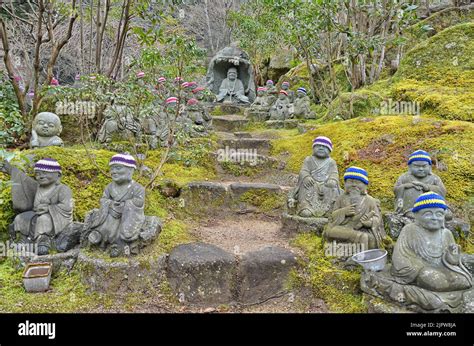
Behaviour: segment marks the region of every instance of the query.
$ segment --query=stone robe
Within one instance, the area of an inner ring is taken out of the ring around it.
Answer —
[[[222,82],[219,89],[219,93],[217,96],[217,102],[228,101],[248,103],[248,99],[245,95],[245,91],[243,83],[238,78],[232,81],[227,78],[225,78]]]

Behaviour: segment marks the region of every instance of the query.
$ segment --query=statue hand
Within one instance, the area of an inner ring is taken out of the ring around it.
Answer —
[[[35,211],[37,215],[41,215],[49,212],[49,208],[47,204],[40,204],[35,208],[37,209]]]
[[[353,204],[349,206],[342,209],[345,211],[345,215],[348,216],[354,216],[356,211],[356,206],[357,205]]]
[[[293,198],[289,198],[291,199],[288,199],[288,207],[291,208],[295,208],[296,206],[296,202]]]
[[[370,228],[373,225],[372,216],[373,213],[369,213],[362,216],[360,220],[363,226]]]
[[[326,181],[325,185],[327,188],[331,188],[331,189],[336,187],[336,182],[333,180],[329,180],[327,181]]]
[[[308,178],[304,179],[304,184],[303,182],[304,187],[309,188],[314,186],[315,182],[315,180],[311,177],[306,177]]]

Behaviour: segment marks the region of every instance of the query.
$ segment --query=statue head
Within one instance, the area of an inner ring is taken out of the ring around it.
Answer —
[[[355,193],[359,193],[359,194],[363,195],[367,193],[367,188],[369,183],[367,171],[363,169],[358,167],[352,166],[347,169],[344,175],[344,182],[345,190],[346,194],[350,194],[351,195]]]
[[[46,137],[50,137],[57,136],[61,133],[62,129],[60,118],[56,114],[49,112],[40,112],[35,118],[33,122],[33,128],[39,136]]]
[[[269,89],[270,88],[274,86],[274,82],[272,80],[268,80],[266,81],[266,85]]]
[[[286,90],[288,90],[290,85],[289,82],[286,81],[282,83],[281,86],[282,90],[288,91]]]
[[[296,94],[297,92],[297,96],[298,98],[302,98],[306,96],[307,96],[307,92],[305,88],[304,87],[300,87],[299,89],[298,87]]]
[[[431,174],[432,163],[431,159],[429,155],[426,151],[421,150],[417,150],[410,155],[408,160],[409,172],[414,176],[418,178],[423,178]]]
[[[264,96],[266,91],[267,91],[267,88],[263,87],[258,87],[257,90],[257,96],[262,97]]]
[[[414,214],[416,224],[425,229],[433,232],[442,229],[444,226],[445,216],[447,208],[447,205],[443,197],[431,191],[426,193],[421,194],[416,200],[414,206],[412,210]]]
[[[237,72],[237,68],[233,67],[230,67],[227,72],[227,78],[232,81],[236,80],[237,78],[238,73]]]
[[[280,90],[278,98],[281,100],[283,100],[287,98],[288,97],[288,93],[284,90]]]
[[[122,154],[117,154],[112,157],[109,163],[111,176],[113,181],[117,184],[120,185],[128,183],[132,180],[133,173],[136,168],[136,161],[132,156],[127,153]]]
[[[329,157],[330,153],[331,152],[333,147],[332,144],[331,140],[329,138],[322,136],[318,136],[313,142],[313,156],[320,158],[325,158]]]
[[[53,159],[49,158],[45,158],[40,160],[36,162],[34,166],[35,178],[38,183],[41,187],[46,187],[50,186],[54,184],[59,184],[61,175],[61,167],[57,161]]]

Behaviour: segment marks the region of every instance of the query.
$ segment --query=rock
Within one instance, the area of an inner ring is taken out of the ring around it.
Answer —
[[[162,195],[166,197],[171,197],[175,198],[179,196],[181,192],[181,188],[179,187],[177,183],[171,180],[166,180],[158,186],[159,190]]]
[[[83,224],[78,222],[74,222],[69,226],[65,230],[58,234],[54,240],[55,246],[58,252],[65,252],[70,250],[79,245]]]
[[[282,226],[281,231],[291,236],[301,233],[312,232],[321,235],[323,231],[324,227],[328,222],[328,218],[304,218],[296,215],[292,215],[285,213],[282,216]]]
[[[228,303],[234,299],[234,287],[233,279],[236,268],[236,260],[233,255],[214,245],[202,243],[192,243],[188,244],[180,245],[173,249],[169,256],[168,263],[167,275],[170,286],[182,302],[197,304],[215,304]]]
[[[221,145],[230,149],[240,150],[244,150],[258,154],[262,155],[268,153],[271,147],[270,141],[269,139],[255,138],[240,138],[236,140],[234,139],[224,139],[220,141]]]
[[[240,139],[241,138],[252,138],[251,133],[247,132],[234,132],[234,136]]]
[[[244,117],[237,115],[228,115],[226,116],[213,116],[213,127],[218,131],[222,131],[233,132],[242,128],[250,121]]]
[[[265,126],[270,128],[279,129],[285,128],[287,129],[296,128],[298,125],[298,120],[294,119],[289,119],[285,120],[271,120],[265,121]]]
[[[268,191],[268,192],[277,194],[282,193],[282,190],[280,186],[275,184],[257,183],[233,183],[230,185],[230,189],[234,198],[236,199],[238,198],[243,194],[250,191],[263,190]]]
[[[369,313],[412,313],[414,312],[405,308],[373,296],[364,293],[363,296],[367,306]]]
[[[286,249],[278,247],[266,247],[262,249],[244,254],[239,264],[239,281],[241,284],[240,288],[239,301],[246,303],[255,303],[277,295],[286,291],[286,284],[290,270],[296,266],[297,262],[296,256],[290,251]]]
[[[78,257],[76,265],[81,277],[81,281],[88,286],[92,291],[103,292],[124,293],[142,291],[149,291],[150,289],[157,288],[166,280],[166,254],[155,258],[150,258],[145,261],[146,262],[130,259],[125,262],[121,259],[111,259],[95,258],[91,254],[80,251]]]
[[[278,80],[292,68],[291,64],[293,60],[294,56],[294,51],[287,49],[279,49],[277,54],[275,54],[270,57],[270,61],[267,70],[267,79]]]
[[[207,182],[191,182],[182,189],[181,197],[183,200],[183,207],[188,212],[192,214],[201,214],[214,215],[222,211],[222,209],[229,205],[230,200],[230,196],[225,185],[219,183]]]

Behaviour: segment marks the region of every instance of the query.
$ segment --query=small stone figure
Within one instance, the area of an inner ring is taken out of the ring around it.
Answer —
[[[269,80],[271,79],[267,80],[265,85],[269,93],[273,92],[274,90],[276,93],[276,88],[274,84],[273,80]]]
[[[254,111],[263,111],[265,112],[269,110],[270,106],[268,103],[268,99],[266,93],[267,89],[264,87],[258,87],[257,90],[257,96],[251,106],[250,109]]]
[[[289,89],[290,85],[291,84],[287,81],[286,81],[281,84],[281,90],[283,90],[287,92],[288,94],[288,98],[290,103],[294,103],[295,97],[295,92]]]
[[[126,254],[137,254],[144,241],[155,237],[159,222],[157,218],[148,221],[144,215],[145,195],[145,188],[131,178],[137,165],[135,159],[126,153],[114,155],[109,164],[112,181],[105,189],[100,202],[100,208],[92,211],[86,215],[83,231],[83,245],[88,244],[109,250],[111,258]]]
[[[325,239],[362,244],[363,249],[372,249],[380,247],[385,236],[385,232],[382,219],[379,200],[374,198],[367,194],[367,187],[369,183],[367,172],[363,169],[358,167],[349,167],[344,174],[345,189],[345,193],[340,196],[336,199],[330,221],[324,233]]]
[[[241,103],[248,104],[249,100],[247,96],[245,96],[245,91],[243,83],[237,77],[237,68],[232,67],[228,69],[227,76],[222,82],[219,89],[219,93],[217,96],[217,102],[221,102],[226,101],[232,103]]]
[[[446,194],[446,190],[441,178],[432,172],[432,161],[430,155],[425,151],[421,150],[417,150],[410,155],[408,159],[408,171],[399,177],[394,187],[395,201],[395,212],[387,215],[391,236],[396,238],[405,224],[413,221],[414,216],[412,210],[414,204],[417,198],[424,192],[432,191],[444,197]]]
[[[279,93],[278,99],[275,102],[271,107],[270,110],[270,119],[268,120],[286,120],[289,116],[289,112],[290,104],[288,98],[288,94],[286,91],[282,90]]]
[[[297,96],[294,102],[294,117],[298,118],[299,119],[314,119],[315,117],[313,112],[311,111],[310,106],[310,100],[304,87],[301,87],[297,89]]]
[[[331,140],[323,136],[318,136],[313,142],[313,155],[306,157],[299,175],[296,188],[290,192],[288,200],[288,205],[290,209],[296,209],[296,214],[302,217],[319,217],[326,216],[332,207],[336,199],[340,194],[338,171],[336,163],[330,156],[333,148]]]
[[[32,138],[31,136],[30,146],[33,148],[39,147],[56,146],[63,146],[63,141],[59,136],[62,131],[62,127],[60,119],[56,114],[49,112],[42,112],[37,115],[33,121]]]
[[[412,209],[414,216],[414,222],[406,225],[402,230],[394,248],[392,259],[392,265],[379,273],[364,273],[361,283],[365,292],[378,295],[403,305],[413,307],[417,311],[442,312],[461,312],[467,307],[472,310],[472,275],[463,262],[469,258],[460,252],[459,244],[457,245],[451,232],[444,227],[444,223],[447,206],[443,196],[430,191],[420,195],[416,200]]]
[[[206,108],[202,107],[197,99],[191,98],[187,103],[187,105],[185,109],[186,117],[190,119],[192,125],[190,133],[191,137],[200,137],[208,134],[208,132],[211,128],[212,124],[212,118]]]
[[[158,121],[155,116],[154,107],[152,104],[151,106],[145,107],[140,111],[140,117],[142,130],[141,133],[146,137],[146,141],[151,149],[156,149],[158,144],[157,141],[157,135]]]
[[[37,161],[34,166],[35,179],[31,178],[17,168],[12,166],[6,161],[0,164],[0,170],[10,175],[12,182],[12,198],[14,210],[20,212],[10,226],[10,235],[15,242],[19,233],[23,242],[32,242],[38,245],[38,255],[47,255],[52,247],[52,240],[72,224],[73,206],[72,192],[69,187],[60,183],[61,173],[61,167],[58,162],[52,159],[47,158]]]

